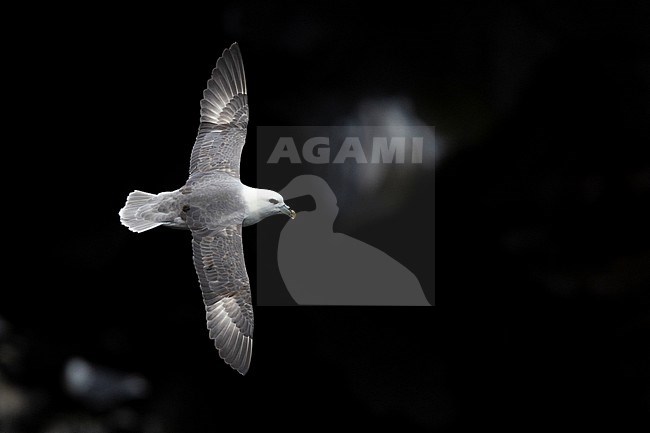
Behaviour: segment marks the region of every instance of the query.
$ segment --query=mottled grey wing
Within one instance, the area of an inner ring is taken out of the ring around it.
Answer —
[[[200,283],[206,310],[207,327],[221,358],[229,365],[243,375],[248,371],[252,353],[254,321],[249,280],[246,272],[241,235],[241,224],[193,232],[193,243],[194,262]]]
[[[196,140],[192,151],[190,165],[190,175],[199,172],[206,173],[214,171],[222,171],[238,178],[241,152],[245,142],[248,119],[248,110],[247,95],[244,68],[239,47],[235,42],[230,48],[225,50],[214,68],[201,102],[201,122]]]

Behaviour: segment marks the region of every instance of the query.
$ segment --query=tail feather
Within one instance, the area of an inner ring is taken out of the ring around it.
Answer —
[[[160,225],[160,222],[150,221],[146,219],[142,216],[142,208],[148,205],[154,204],[157,200],[157,195],[135,190],[128,195],[126,203],[119,213],[121,223],[131,231],[139,233],[152,229]]]

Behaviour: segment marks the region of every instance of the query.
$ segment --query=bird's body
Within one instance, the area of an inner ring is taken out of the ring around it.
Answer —
[[[135,190],[129,195],[125,206],[120,212],[121,222],[134,232],[142,232],[160,226],[191,230],[194,261],[203,295],[209,334],[223,359],[243,375],[248,371],[252,351],[253,317],[250,288],[244,260],[241,233],[241,226],[254,224],[267,216],[283,213],[293,218],[296,214],[287,207],[279,194],[269,190],[253,188],[243,185],[239,178],[240,155],[245,142],[248,113],[246,86],[243,65],[237,44],[233,44],[218,60],[201,102],[201,124],[191,155],[189,177],[185,185],[175,191],[151,194]]]

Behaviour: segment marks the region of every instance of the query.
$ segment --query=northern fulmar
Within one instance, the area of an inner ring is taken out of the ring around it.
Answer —
[[[251,358],[254,326],[250,287],[244,259],[242,241],[242,226],[252,225],[271,215],[284,214],[293,219],[296,214],[285,204],[281,195],[274,191],[249,187],[240,182],[240,159],[246,136],[248,119],[247,93],[243,62],[238,45],[234,43],[229,49],[225,49],[213,70],[200,104],[200,127],[191,153],[189,177],[184,186],[174,191],[151,194],[136,190],[129,194],[125,205],[119,212],[120,222],[132,231],[140,233],[161,226],[191,230],[194,265],[199,279],[205,306],[209,335],[223,360],[244,376],[249,369]]]

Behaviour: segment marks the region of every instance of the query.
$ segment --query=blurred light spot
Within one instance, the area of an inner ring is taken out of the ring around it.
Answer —
[[[91,386],[93,379],[90,365],[86,362],[75,357],[66,364],[65,369],[66,384],[70,393],[74,395],[86,392]]]
[[[0,377],[0,427],[5,423],[9,424],[22,415],[27,411],[27,398],[21,390],[3,381],[2,375]]]
[[[367,192],[380,188],[385,181],[406,181],[405,177],[410,177],[413,173],[423,169],[429,169],[434,166],[437,156],[437,147],[434,132],[431,126],[426,125],[414,112],[410,100],[403,98],[385,98],[383,99],[368,99],[361,102],[354,114],[347,119],[345,124],[352,125],[357,129],[362,125],[368,125],[368,134],[377,134],[377,129],[381,129],[381,135],[385,137],[404,137],[423,136],[423,145],[422,164],[353,164],[351,168],[358,187]],[[364,153],[368,155],[372,154],[373,137],[365,137],[361,140],[364,147]],[[413,151],[413,140],[406,140],[405,153],[409,161]]]
[[[91,405],[104,408],[113,406],[123,401],[145,397],[149,387],[146,380],[139,375],[129,374],[108,368],[95,366],[80,358],[71,358],[64,367],[64,376],[65,388],[69,394]]]
[[[410,198],[408,193],[425,182],[430,183],[435,165],[440,157],[440,144],[435,135],[433,126],[425,123],[415,112],[411,100],[403,96],[389,98],[371,98],[361,101],[354,112],[342,119],[339,123],[350,127],[350,135],[360,135],[363,150],[366,155],[372,155],[373,137],[407,137],[405,153],[407,162],[411,161],[413,150],[413,141],[410,137],[422,137],[422,163],[377,163],[359,164],[355,162],[329,165],[327,179],[336,179],[330,184],[336,190],[341,206],[348,210],[346,223],[362,222],[368,218],[377,218],[387,214],[394,214],[403,210],[402,206]],[[431,197],[433,200],[433,185],[431,184]],[[358,133],[365,130],[367,135]]]

